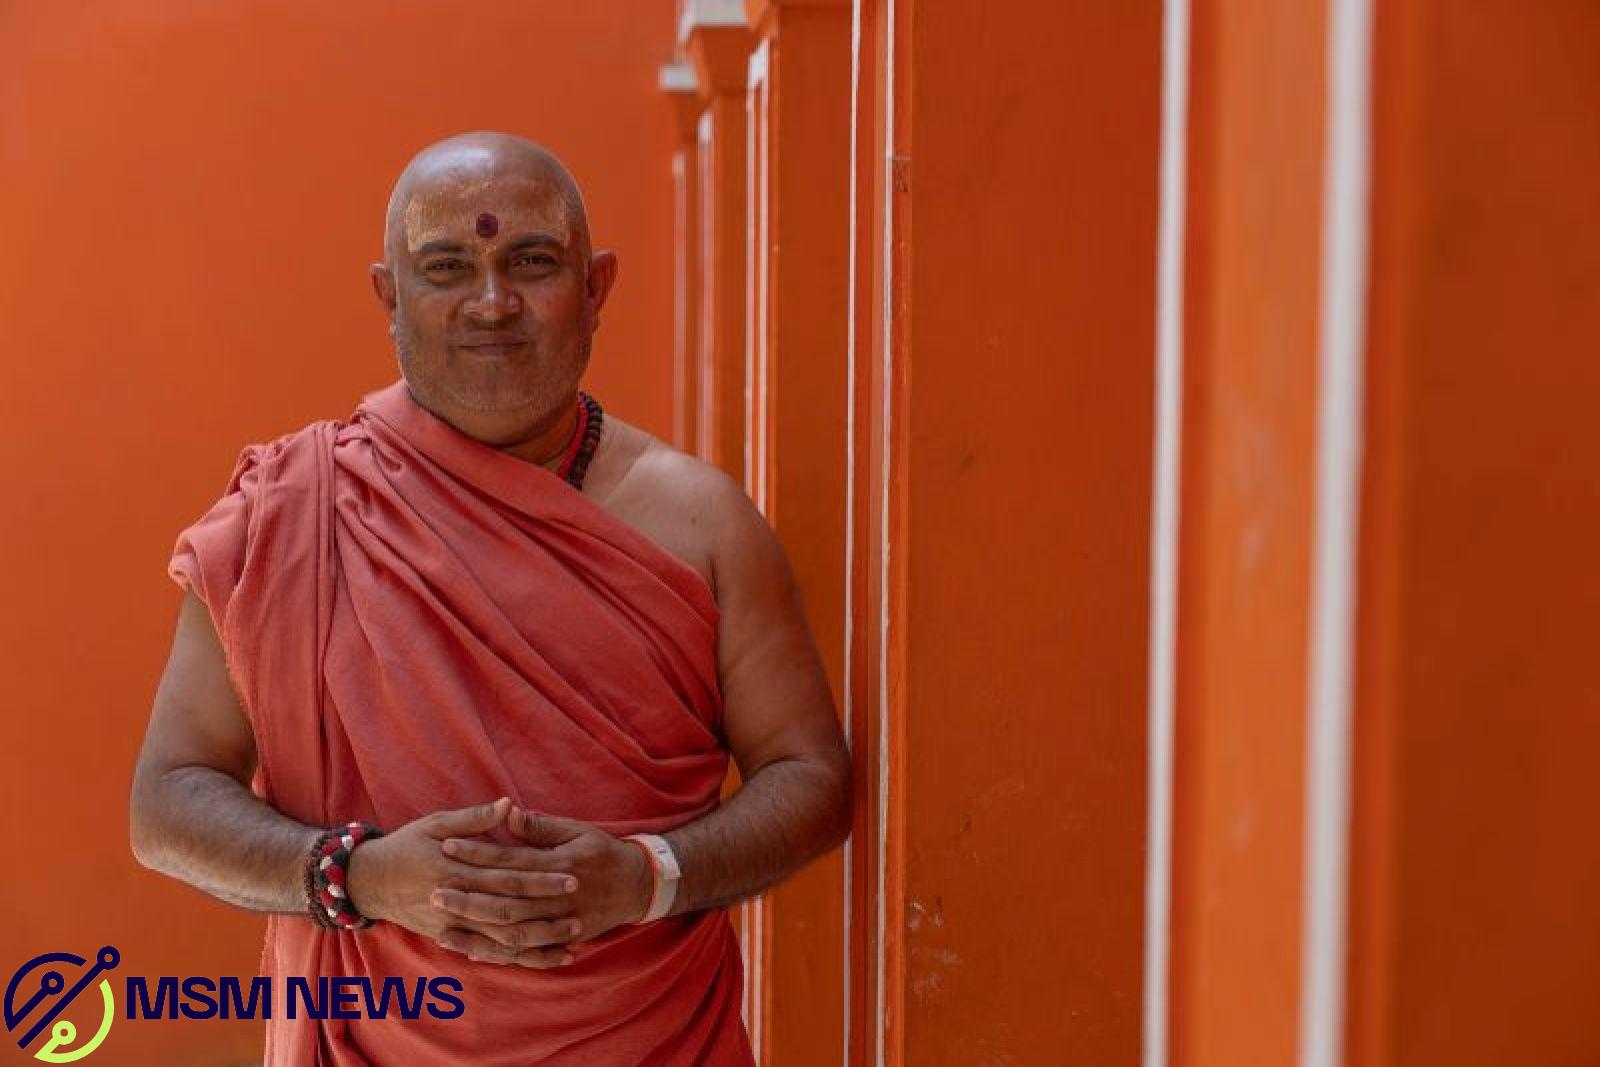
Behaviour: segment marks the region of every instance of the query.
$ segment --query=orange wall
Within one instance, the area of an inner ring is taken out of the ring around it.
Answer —
[[[1600,616],[1600,440],[1595,417],[1600,381],[1600,7],[1579,0],[1461,5],[1431,1],[1377,6],[1369,444],[1362,557],[1350,988],[1350,1064],[1373,1066],[1600,1063],[1594,999],[1600,987],[1600,773],[1600,689],[1594,676],[1596,621]]]
[[[1591,662],[1600,579],[1592,557],[1600,536],[1600,444],[1592,416],[1600,385],[1600,251],[1600,146],[1593,117],[1600,112],[1600,15],[1590,3],[1456,5],[1378,4],[1373,37],[1371,215],[1357,615],[1345,1057],[1352,1067],[1600,1062],[1592,1001],[1600,982],[1600,844],[1591,817],[1600,807],[1600,716]],[[1313,515],[1321,234],[1328,5],[1266,5],[1200,0],[1193,7],[1175,850],[1172,925],[1172,1063],[1187,1066],[1294,1062],[1300,1037],[1309,543]]]
[[[891,820],[904,867],[897,879],[902,986],[895,1004],[906,1063],[1134,1063],[1138,1052],[1143,908],[1145,719],[1161,4],[1157,3],[990,5],[972,1],[895,5],[892,353],[890,569],[890,668]]]
[[[859,775],[857,832],[850,846],[849,1062],[1137,1063],[1143,856],[1145,626],[1160,6],[862,0],[856,32],[851,472],[846,695]],[[1591,3],[1444,5],[1376,4],[1370,285],[1357,608],[1347,1024],[1350,1065],[1589,1063],[1600,1059],[1591,1004],[1600,980],[1600,848],[1588,824],[1599,799],[1593,658],[1600,443],[1592,428],[1600,322],[1596,267],[1600,22]],[[1324,307],[1322,238],[1325,158],[1330,19],[1351,7],[1194,0],[1186,248],[1170,1049],[1174,1065],[1295,1063],[1301,1032],[1307,773],[1308,723],[1308,636],[1338,605],[1311,589],[1313,536],[1337,509],[1318,489],[1318,395]],[[829,1058],[833,1004],[781,996],[781,957],[795,946],[776,937],[767,962],[769,1035],[808,1032],[771,1050]],[[826,540],[826,491],[790,488],[781,431],[773,446],[777,506],[804,516],[806,551]],[[761,424],[724,410],[717,428],[763,462]],[[791,13],[808,2],[750,2],[747,11]],[[716,179],[720,197],[740,196],[740,172]],[[779,271],[768,311],[794,297]],[[801,424],[812,431],[830,415],[822,398]]]
[[[1319,4],[1260,5],[1222,0],[1201,0],[1193,5],[1187,254],[1185,382],[1181,524],[1171,981],[1172,1064],[1180,1066],[1293,1063],[1298,1039],[1304,714],[1312,506],[1321,203],[1323,12]]]
[[[0,423],[0,488],[9,504],[0,555],[11,566],[2,652],[8,694],[0,726],[0,837],[17,873],[21,856],[49,846],[52,877],[11,876],[0,887],[0,974],[42,951],[121,947],[124,974],[253,973],[262,923],[137,867],[127,847],[127,788],[179,599],[163,568],[176,533],[215,499],[241,446],[321,417],[347,415],[362,392],[398,376],[364,268],[379,253],[384,198],[405,158],[429,140],[466,128],[501,128],[541,138],[569,161],[586,190],[598,244],[618,249],[623,269],[597,341],[590,383],[604,405],[660,435],[670,437],[672,390],[672,134],[656,84],[657,65],[672,52],[671,0],[428,3],[369,0],[334,4],[97,1],[0,5],[0,228],[11,251],[0,260],[0,368],[7,411]],[[121,1023],[93,1062],[220,1063],[258,1047],[259,1025]]]

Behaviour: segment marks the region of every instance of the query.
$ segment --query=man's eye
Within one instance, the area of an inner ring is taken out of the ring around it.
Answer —
[[[526,255],[517,257],[513,264],[520,266],[527,265],[538,266],[546,266],[554,264],[555,261],[553,257],[546,255],[536,255]]]
[[[429,272],[444,271],[451,271],[465,269],[466,265],[463,261],[455,259],[450,259],[431,262],[425,266],[425,270]]]

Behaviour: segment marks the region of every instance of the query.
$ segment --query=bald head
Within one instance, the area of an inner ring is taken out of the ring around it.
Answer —
[[[610,251],[593,252],[583,200],[571,173],[551,152],[530,140],[502,133],[477,132],[458,135],[428,146],[408,163],[393,189],[386,214],[383,260],[368,267],[374,293],[386,311],[400,367],[414,397],[435,414],[476,439],[504,448],[522,441],[541,457],[545,437],[575,410],[577,388],[587,364],[600,313],[617,275],[617,257]]]
[[[413,255],[450,220],[484,201],[509,197],[540,202],[568,231],[566,235],[586,261],[592,251],[586,210],[577,183],[560,159],[544,147],[528,139],[506,133],[481,131],[455,135],[427,146],[408,163],[393,188],[386,213],[384,241],[385,261],[392,267],[407,253]],[[475,229],[482,235],[490,236],[486,214],[497,231],[500,217],[491,211],[474,214]]]

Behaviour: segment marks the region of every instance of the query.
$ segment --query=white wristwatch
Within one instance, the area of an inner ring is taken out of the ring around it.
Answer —
[[[623,838],[637,844],[644,850],[651,864],[653,875],[653,890],[650,902],[644,915],[637,923],[651,922],[666,916],[671,910],[681,878],[681,870],[676,857],[667,841],[661,836],[650,834],[632,834]]]

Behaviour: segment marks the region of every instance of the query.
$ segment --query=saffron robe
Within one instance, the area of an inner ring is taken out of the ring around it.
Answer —
[[[727,766],[715,656],[718,607],[702,575],[551,473],[466,436],[416,403],[403,379],[366,395],[348,421],[324,420],[241,453],[221,500],[177,538],[168,573],[206,602],[254,733],[260,761],[252,790],[277,810],[308,825],[330,826],[361,819],[391,830],[425,814],[510,797],[525,808],[592,822],[614,834],[667,831],[716,808]],[[555,1061],[565,1064],[752,1064],[742,1017],[742,960],[726,909],[712,909],[614,930],[579,945],[577,963],[546,970],[474,961],[390,922],[353,932],[320,928],[308,916],[270,915],[261,963],[279,1002],[267,1027],[266,1063],[275,1067],[467,1063],[495,1067]],[[413,991],[418,977],[453,976],[463,983],[461,1017],[401,1019],[393,1004],[384,1019],[286,1019],[287,976],[326,976],[400,976]],[[492,838],[519,844],[503,827]]]

